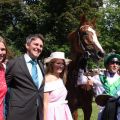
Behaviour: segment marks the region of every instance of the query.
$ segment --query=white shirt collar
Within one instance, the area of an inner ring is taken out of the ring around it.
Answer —
[[[29,55],[25,53],[24,56],[26,63],[30,62],[32,60]]]

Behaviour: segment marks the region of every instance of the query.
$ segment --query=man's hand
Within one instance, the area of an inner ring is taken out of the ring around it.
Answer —
[[[86,86],[87,90],[88,90],[92,89],[93,85],[93,80],[88,79],[87,83],[86,84],[87,88]]]

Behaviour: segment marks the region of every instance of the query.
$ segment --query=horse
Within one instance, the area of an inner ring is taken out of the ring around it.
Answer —
[[[70,41],[71,49],[71,58],[73,60],[69,63],[68,68],[68,73],[67,78],[66,87],[68,91],[68,97],[67,95],[68,104],[72,113],[73,117],[74,120],[78,120],[78,111],[76,111],[80,108],[82,108],[84,115],[84,120],[90,120],[91,115],[92,111],[92,101],[94,93],[93,90],[92,86],[87,84],[88,83],[82,83],[81,79],[80,81],[81,74],[83,74],[87,72],[87,62],[89,59],[90,58],[94,58],[96,61],[104,57],[105,52],[104,51],[101,45],[98,40],[96,32],[94,29],[96,20],[95,18],[92,20],[91,21],[87,20],[85,16],[83,15],[80,20],[80,26],[74,31],[69,33],[68,36],[68,40]]]

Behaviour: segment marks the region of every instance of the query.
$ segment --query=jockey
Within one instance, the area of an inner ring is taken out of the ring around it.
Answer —
[[[94,91],[97,97],[98,96],[102,94],[108,97],[108,99],[111,95],[111,97],[115,96],[114,97],[120,96],[120,74],[119,76],[118,72],[120,65],[120,56],[119,54],[111,53],[107,55],[104,59],[104,65],[106,69],[104,72],[102,72],[98,75],[93,76],[89,82],[88,84],[93,85]],[[101,108],[100,102],[101,104],[101,100],[105,100],[104,99],[102,95],[102,99],[100,97],[97,102],[99,102],[96,104],[100,105],[100,110],[98,116],[98,120],[101,120],[101,114],[104,108],[104,106],[103,104]]]

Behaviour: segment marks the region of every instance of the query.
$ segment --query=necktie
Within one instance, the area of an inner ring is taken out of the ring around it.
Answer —
[[[37,67],[37,62],[33,60],[31,60],[32,68],[31,75],[34,82],[37,87],[38,89],[39,87],[38,74]]]

